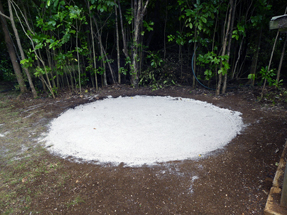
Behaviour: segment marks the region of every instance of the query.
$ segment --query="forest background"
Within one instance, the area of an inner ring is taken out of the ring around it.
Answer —
[[[269,21],[275,16],[286,14],[287,1],[281,0],[272,1],[262,0],[179,0],[175,1],[167,0],[86,0],[82,1],[74,0],[0,0],[1,30],[0,35],[0,81],[6,81],[13,82],[15,88],[23,93],[31,90],[35,99],[41,93],[45,93],[55,98],[62,89],[80,93],[94,87],[97,91],[101,87],[118,83],[130,84],[135,87],[147,85],[155,89],[178,84],[196,86],[201,84],[210,89],[214,89],[217,95],[227,92],[229,86],[238,85],[262,86],[262,93],[267,85],[280,88],[286,75],[287,65],[283,63],[287,38],[286,33],[278,30],[269,30]]]

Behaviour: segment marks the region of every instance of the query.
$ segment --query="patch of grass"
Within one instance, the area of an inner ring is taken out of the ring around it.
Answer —
[[[78,195],[75,199],[67,203],[67,204],[68,209],[70,206],[74,206],[82,202],[86,202],[79,196]]]
[[[33,184],[36,180],[40,181],[42,176],[56,170],[61,165],[56,165],[47,160],[41,158],[46,155],[46,151],[43,147],[36,145],[35,147],[35,141],[31,138],[36,138],[43,130],[43,125],[37,123],[38,126],[34,126],[44,113],[37,110],[30,111],[29,114],[36,112],[40,112],[39,116],[25,118],[24,115],[15,108],[11,99],[0,94],[0,118],[1,120],[0,133],[6,135],[2,137],[1,136],[0,145],[0,214],[19,214],[24,212],[28,214],[32,211],[31,206],[34,201],[37,201],[36,196],[38,197],[44,194],[44,190],[38,185]]]
[[[0,193],[0,213],[2,208],[2,211],[3,209],[4,214],[9,214],[13,212],[13,210],[10,206],[15,198],[16,198],[17,194],[15,191],[9,192],[7,192],[7,189],[5,190],[0,189],[3,190]]]
[[[14,210],[11,208],[7,209],[4,213],[6,215],[13,214]]]

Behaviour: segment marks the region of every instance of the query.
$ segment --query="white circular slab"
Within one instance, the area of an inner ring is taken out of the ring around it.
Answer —
[[[111,162],[117,164],[123,162],[130,166],[147,164],[148,165],[158,162],[164,162],[178,160],[191,159],[225,146],[228,143],[239,133],[243,125],[241,114],[230,110],[217,107],[208,103],[190,99],[166,97],[137,96],[133,97],[126,97],[110,98],[78,106],[74,109],[70,109],[51,122],[49,133],[45,139],[49,150],[60,155],[64,158],[70,156],[88,161]]]

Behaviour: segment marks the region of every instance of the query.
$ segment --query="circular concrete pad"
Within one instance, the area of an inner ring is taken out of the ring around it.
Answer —
[[[182,98],[142,96],[136,96],[134,97],[127,97],[109,98],[78,106],[74,109],[70,109],[51,122],[50,129],[45,140],[49,150],[53,153],[58,154],[64,158],[70,156],[88,161],[111,162],[117,164],[123,162],[127,165],[133,166],[146,164],[148,165],[157,163],[177,160],[192,159],[222,147],[228,143],[239,133],[243,126],[241,113],[217,107],[208,103],[195,100]]]

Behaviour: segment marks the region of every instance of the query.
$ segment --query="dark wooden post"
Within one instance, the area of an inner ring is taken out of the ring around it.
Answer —
[[[283,183],[283,187],[281,193],[281,197],[280,204],[282,207],[286,207],[287,209],[287,163],[285,166],[285,170]]]
[[[270,30],[277,29],[281,32],[286,32],[287,30],[287,16],[286,11],[287,13],[287,7],[284,15],[272,17],[271,21],[269,23],[269,28]],[[287,163],[285,166],[285,170],[283,182],[283,186],[281,194],[280,206],[287,208]]]

